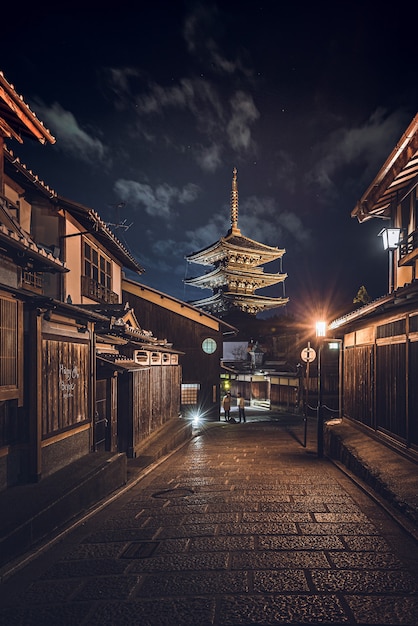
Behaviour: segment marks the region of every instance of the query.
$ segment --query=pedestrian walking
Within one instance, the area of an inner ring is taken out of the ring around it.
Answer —
[[[227,392],[223,399],[223,408],[225,417],[225,421],[229,421],[230,416],[231,402],[231,396],[230,392]]]
[[[239,393],[238,392],[238,397],[237,401],[238,407],[238,411],[239,423],[241,423],[241,418],[244,423],[246,422],[245,409],[245,400],[243,396]]]

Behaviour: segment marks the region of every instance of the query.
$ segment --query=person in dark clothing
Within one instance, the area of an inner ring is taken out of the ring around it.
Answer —
[[[242,397],[240,393],[238,393],[237,400],[238,408],[238,412],[239,422],[241,422],[241,419],[244,423],[246,422],[245,409],[245,401],[244,397]]]
[[[230,392],[227,392],[223,399],[223,406],[225,418],[225,421],[228,421],[230,417],[231,401],[231,396]]]

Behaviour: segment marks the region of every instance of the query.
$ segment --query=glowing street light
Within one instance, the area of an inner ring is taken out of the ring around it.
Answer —
[[[325,337],[326,335],[326,329],[327,327],[326,322],[322,321],[317,321],[316,324],[316,336],[319,337]]]

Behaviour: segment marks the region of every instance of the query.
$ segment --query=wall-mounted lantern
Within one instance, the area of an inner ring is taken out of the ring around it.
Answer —
[[[389,254],[389,293],[392,293],[394,288],[394,270],[393,266],[394,262],[394,257],[393,253],[398,247],[400,242],[400,238],[401,228],[390,227],[392,228],[383,228],[377,235],[382,237],[383,245],[385,250],[388,250]]]

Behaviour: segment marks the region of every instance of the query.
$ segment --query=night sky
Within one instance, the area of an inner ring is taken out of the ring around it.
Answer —
[[[388,7],[379,2],[292,3],[270,2],[156,2],[102,4],[61,2],[59,7],[33,6],[10,15],[10,28],[3,28],[1,71],[57,139],[55,146],[27,142],[22,146],[9,140],[8,145],[22,161],[59,194],[95,209],[107,223],[131,225],[128,229],[115,227],[114,232],[146,269],[139,281],[187,302],[210,294],[182,283],[184,278],[202,274],[207,268],[186,263],[185,256],[220,239],[228,231],[232,169],[238,167],[239,224],[242,234],[269,245],[286,248],[282,270],[288,274],[284,289],[291,302],[282,312],[310,312],[325,304],[331,317],[354,307],[351,302],[362,284],[373,299],[387,292],[387,259],[378,235],[383,223],[377,219],[361,225],[349,214],[418,110],[418,84],[414,29],[405,2]],[[279,284],[266,294],[281,297],[283,288]],[[274,262],[265,271],[278,271]]]

